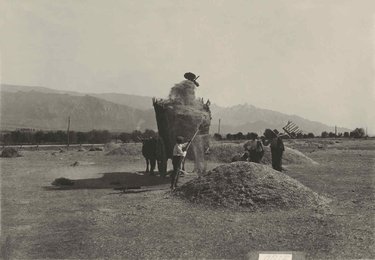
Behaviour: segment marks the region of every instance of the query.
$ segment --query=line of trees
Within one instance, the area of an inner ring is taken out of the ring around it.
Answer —
[[[130,133],[123,132],[121,133],[112,133],[106,130],[94,130],[87,132],[69,131],[69,142],[72,144],[98,144],[107,143],[113,140],[120,140],[123,142],[140,142],[141,139],[158,136],[156,132],[152,130],[147,129],[143,132],[136,130]],[[39,144],[67,144],[67,131],[23,131],[17,130],[15,131],[5,132],[1,132],[0,137],[0,143],[4,145]]]
[[[345,137],[343,138],[361,138],[366,137],[366,134],[364,129],[362,128],[357,128],[352,131],[349,132],[339,133],[336,135],[335,133],[331,132],[324,131],[321,133],[321,137],[324,138]]]
[[[94,130],[86,132],[69,131],[69,140],[71,144],[96,144],[107,143],[113,140],[120,140],[125,143],[134,142],[140,142],[141,139],[144,139],[157,136],[157,132],[147,129],[142,132],[138,130],[132,132],[112,133],[106,130]],[[0,132],[0,143],[4,145],[36,144],[67,144],[67,131],[27,131],[17,130],[15,131]],[[337,137],[352,138],[361,138],[366,137],[365,130],[362,128],[357,128],[351,132],[347,132],[336,134],[332,132],[322,131],[320,138],[333,138]],[[225,137],[217,133],[214,134],[214,139],[219,140],[250,140],[253,133],[244,134],[241,132],[234,134],[229,133]],[[306,138],[313,138],[316,136],[312,133],[299,133],[290,137],[295,139]]]
[[[223,136],[217,133],[214,134],[214,139],[217,140],[247,140],[251,139],[251,135],[255,133],[253,133],[248,132],[247,134],[243,134],[242,132],[239,132],[235,134],[228,133],[227,135]],[[315,136],[313,133],[303,134],[304,133],[294,134],[294,132],[291,136],[291,138],[314,138]],[[275,129],[274,131],[277,133],[280,133]]]
[[[320,136],[315,136],[314,133],[297,133],[299,134],[292,133],[289,138],[296,139],[302,139],[319,137],[324,138],[333,138],[338,137],[338,138],[342,137],[347,138],[361,138],[366,137],[365,130],[362,128],[357,128],[351,132],[347,132],[341,133],[336,134],[332,132],[323,131]],[[243,134],[242,132],[239,132],[235,134],[229,133],[227,135],[223,136],[217,133],[214,134],[214,139],[217,140],[249,140],[251,136],[252,133]],[[278,133],[277,129],[273,130],[277,133]]]

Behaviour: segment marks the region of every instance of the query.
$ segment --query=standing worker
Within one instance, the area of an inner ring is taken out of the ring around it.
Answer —
[[[275,132],[270,129],[266,129],[264,133],[265,139],[267,140],[264,140],[263,144],[266,145],[270,144],[272,160],[272,165],[273,169],[274,169],[281,172],[282,170],[282,155],[285,149],[284,146],[283,142],[280,136],[278,136]]]
[[[180,136],[179,135],[176,139],[176,143],[173,150],[173,156],[172,160],[173,168],[173,172],[171,175],[171,190],[173,191],[177,186],[179,175],[179,173],[181,169],[181,164],[183,160],[183,159],[186,155],[186,149],[188,146],[190,142],[184,143],[184,138]]]

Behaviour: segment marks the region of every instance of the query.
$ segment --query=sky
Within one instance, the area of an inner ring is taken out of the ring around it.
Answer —
[[[40,86],[56,89],[84,92],[114,92],[147,96],[166,97],[171,87],[182,80],[185,72],[191,71],[200,76],[196,95],[222,106],[230,106],[244,103],[289,114],[296,114],[311,120],[350,128],[367,127],[370,133],[375,134],[375,22],[374,1],[368,0],[224,0],[147,0],[142,1],[78,0],[53,1],[49,0],[1,0],[0,5],[0,82],[10,84]]]

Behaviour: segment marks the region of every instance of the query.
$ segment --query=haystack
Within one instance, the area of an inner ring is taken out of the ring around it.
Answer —
[[[244,151],[243,144],[236,144],[232,143],[228,144],[222,144],[218,143],[220,144],[211,145],[210,150],[210,154],[208,155],[208,159],[214,161],[221,162],[225,162],[227,163],[232,162],[233,157],[240,158]],[[303,164],[314,165],[318,163],[301,152],[295,149],[290,148],[286,146],[284,151],[282,161],[283,159],[283,164],[287,165],[294,164]],[[272,161],[270,148],[268,146],[264,146],[264,150],[265,152],[261,162],[263,164],[271,164]]]
[[[8,158],[21,157],[21,156],[18,151],[14,148],[10,147],[5,147],[7,148],[4,148],[0,156],[1,157]]]
[[[141,145],[137,144],[125,144],[108,152],[106,155],[124,155],[139,156],[141,153]]]
[[[244,208],[252,210],[286,209],[307,208],[316,208],[326,205],[328,200],[314,192],[296,180],[265,165],[247,162],[236,162],[219,166],[205,174],[184,184],[184,185],[177,189],[175,194],[194,203],[198,203],[207,205],[234,208]]]
[[[106,143],[104,146],[104,150],[107,151],[111,151],[113,150],[121,147],[121,144],[113,142],[108,142],[110,143]]]
[[[89,150],[90,151],[103,151],[103,148],[101,147],[96,147],[92,146]]]
[[[183,136],[187,142],[191,138],[199,127],[199,136],[192,144],[192,148],[188,153],[188,157],[195,160],[199,158],[204,158],[204,148],[208,145],[211,114],[208,104],[195,97],[195,87],[194,83],[188,80],[184,80],[172,88],[168,99],[153,99],[153,103],[155,111],[159,135],[163,139],[165,150],[165,162],[168,158],[172,158],[174,145],[175,145],[177,136]]]
[[[210,148],[209,153],[206,157],[207,159],[211,161],[228,163],[232,161],[232,158],[235,156],[239,158],[240,158],[242,153],[244,152],[244,148],[242,144],[228,143],[214,143],[210,145]]]

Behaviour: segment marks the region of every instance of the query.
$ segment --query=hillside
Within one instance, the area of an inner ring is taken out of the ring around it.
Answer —
[[[211,107],[213,121],[212,122],[212,130],[217,131],[219,117],[221,120],[221,133],[232,133],[241,132],[245,133],[252,131],[262,134],[265,128],[277,129],[282,130],[282,127],[285,126],[288,121],[292,121],[296,124],[305,132],[312,132],[315,134],[321,134],[322,131],[330,131],[334,132],[334,126],[329,126],[319,122],[308,120],[296,115],[290,115],[270,110],[257,108],[257,107],[247,104],[243,104],[225,108],[213,105]],[[338,132],[350,131],[349,129],[343,128],[338,128]]]
[[[84,93],[74,92],[72,91],[58,90],[45,87],[37,86],[25,86],[21,85],[5,84],[1,83],[0,88],[1,92],[9,92],[13,93],[20,92],[27,92],[34,91],[42,93],[46,93],[63,94],[67,94],[77,96],[82,96],[86,95]]]
[[[114,131],[132,131],[136,129],[143,130],[147,128],[152,129],[156,129],[156,124],[153,110],[141,110],[109,102],[104,100],[89,96],[74,96],[66,94],[43,93],[34,91],[26,92],[16,92],[14,93],[1,91],[1,129],[30,128],[52,130],[66,129],[68,116],[71,116],[71,130],[82,131],[88,131],[94,129],[100,129]]]
[[[111,102],[122,105],[124,105],[138,109],[142,110],[146,110],[153,109],[152,100],[152,98],[150,97],[141,96],[125,94],[114,93],[110,93],[92,94],[93,93],[89,94],[88,95],[96,97]]]
[[[156,129],[156,124],[151,97],[114,93],[88,94],[76,92],[50,89],[43,87],[33,87],[1,84],[2,104],[1,127],[28,127],[48,129],[65,129],[67,114],[72,113],[72,127],[81,130],[102,129],[128,131],[147,128]],[[223,107],[211,104],[212,118],[211,133],[217,132],[219,117],[221,121],[221,133],[254,132],[262,133],[265,128],[280,129],[290,120],[296,123],[305,133],[312,132],[319,135],[322,131],[334,131],[334,126],[329,126],[319,122],[311,121],[296,115],[289,115],[271,110],[258,108],[248,104],[237,105],[229,107]],[[338,128],[339,132],[349,131],[345,128]]]
[[[67,94],[75,96],[83,96],[88,95],[114,103],[138,109],[143,110],[153,109],[152,104],[152,98],[143,96],[125,94],[115,93],[83,93],[71,91],[57,90],[44,87],[32,86],[25,86],[6,84],[1,84],[1,92],[10,92],[14,93],[19,91],[23,92],[38,91],[36,92],[46,93],[63,94]]]

